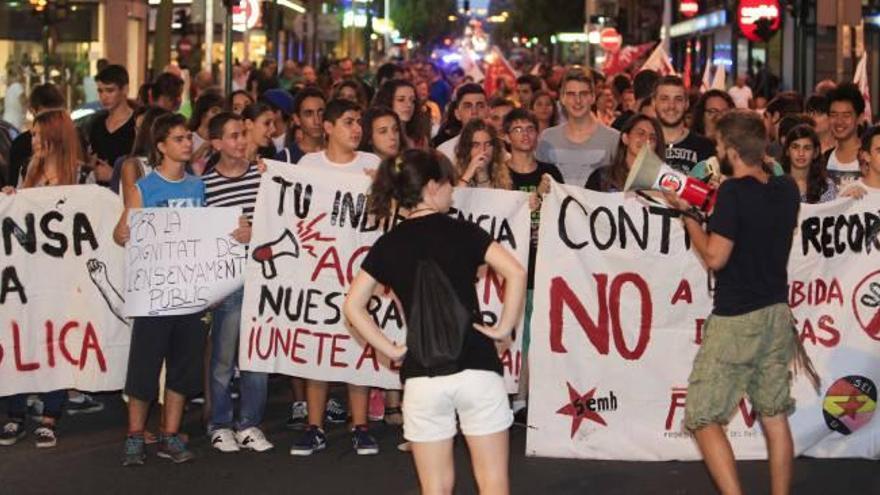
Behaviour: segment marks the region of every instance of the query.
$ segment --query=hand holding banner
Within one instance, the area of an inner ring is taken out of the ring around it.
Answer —
[[[619,194],[606,194],[555,184],[543,203],[532,323],[529,427],[526,454],[539,456],[634,460],[695,460],[700,456],[691,434],[682,427],[692,361],[703,340],[704,322],[712,310],[706,272],[694,254],[674,211],[644,204]],[[874,419],[880,375],[880,241],[880,195],[869,196],[859,201],[845,199],[819,205],[802,205],[789,263],[789,303],[796,319],[795,328],[822,379],[822,395],[817,395],[804,376],[796,376],[791,388],[798,407],[789,419],[797,453],[817,457],[880,457],[880,421]],[[758,414],[745,396],[735,407],[726,431],[738,459],[766,458],[766,445],[759,428]]]
[[[253,258],[247,267],[240,342],[239,364],[245,370],[282,373],[307,378],[389,388],[400,388],[396,367],[348,329],[341,310],[347,289],[373,243],[392,226],[378,222],[367,213],[367,193],[370,183],[368,176],[329,169],[303,169],[267,160],[268,170],[263,176],[256,207],[252,244]],[[450,214],[481,226],[526,265],[528,256],[530,225],[527,194],[518,192],[477,189],[456,189],[455,208]],[[368,309],[377,323],[393,342],[405,342],[405,318],[391,293],[382,292],[374,295]],[[485,324],[497,323],[503,292],[503,280],[488,272],[476,284]],[[519,339],[505,343],[499,352],[507,373],[509,390],[515,391],[520,365]]]

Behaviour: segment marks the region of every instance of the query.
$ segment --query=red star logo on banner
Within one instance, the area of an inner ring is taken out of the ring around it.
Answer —
[[[595,387],[583,395],[580,395],[572,385],[567,382],[569,397],[569,403],[558,410],[557,414],[567,415],[572,416],[571,439],[577,431],[584,420],[591,420],[606,427],[607,425],[603,418],[595,411],[590,410],[587,406],[589,402],[593,397],[596,391]]]
[[[836,401],[834,402],[844,410],[841,416],[848,416],[854,419],[859,410],[865,403],[859,400],[858,401],[858,396],[849,396],[847,401]]]

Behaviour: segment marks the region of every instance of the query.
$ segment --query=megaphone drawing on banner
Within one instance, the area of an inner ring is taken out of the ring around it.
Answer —
[[[647,146],[643,146],[636,158],[628,175],[624,187],[624,191],[655,190],[674,193],[689,204],[705,212],[710,211],[714,205],[716,194],[714,189],[704,182],[673,169],[665,163]]]
[[[261,263],[264,278],[269,279],[274,279],[277,275],[277,270],[275,264],[276,258],[283,256],[290,256],[295,258],[299,256],[299,246],[293,233],[289,229],[285,229],[278,239],[261,245],[254,249],[252,256],[254,260]]]

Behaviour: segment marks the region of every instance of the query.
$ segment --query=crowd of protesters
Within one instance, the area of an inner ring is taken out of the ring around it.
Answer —
[[[552,181],[609,193],[621,192],[638,153],[647,145],[671,167],[717,186],[733,174],[718,125],[731,111],[752,112],[762,118],[768,144],[759,159],[770,176],[791,176],[803,203],[816,203],[880,192],[880,131],[864,118],[866,103],[855,84],[823,82],[813,95],[778,92],[764,104],[765,90],[756,98],[741,76],[729,90],[694,91],[679,77],[647,70],[610,77],[577,67],[538,67],[492,94],[461,70],[421,61],[383,64],[373,73],[363,64],[344,58],[319,73],[312,66],[264,60],[258,67],[236,65],[231,93],[225,94],[207,72],[198,74],[189,83],[173,65],[137,90],[137,100],[129,100],[129,76],[124,67],[106,63],[95,77],[101,111],[74,124],[60,92],[50,84],[34,86],[26,101],[34,121],[20,134],[7,122],[1,130],[9,145],[0,148],[0,183],[8,195],[24,188],[92,183],[119,193],[126,208],[239,206],[244,211],[233,237],[248,243],[263,160],[269,158],[307,169],[335,169],[373,177],[374,214],[387,214],[392,201],[410,213],[404,229],[377,244],[352,287],[345,314],[376,348],[396,359],[405,359],[406,350],[383,339],[360,310],[377,282],[404,292],[415,290],[405,275],[416,270],[409,253],[442,248],[458,255],[438,261],[465,306],[475,310],[476,298],[458,283],[472,281],[477,267],[485,262],[510,279],[500,327],[476,327],[451,376],[466,372],[457,382],[439,383],[415,363],[405,364],[407,383],[404,394],[348,384],[346,402],[331,396],[328,382],[292,378],[288,427],[301,431],[289,453],[307,457],[325,448],[327,424],[349,423],[354,451],[363,455],[380,452],[368,424],[379,419],[404,428],[403,449],[412,449],[424,490],[441,492],[451,489],[455,412],[468,442],[481,490],[498,494],[507,490],[507,429],[514,423],[527,424],[528,358],[524,357],[520,393],[507,397],[492,341],[510,331],[520,309],[531,311],[541,198]],[[242,291],[237,291],[213,308],[209,325],[201,314],[134,318],[124,394],[129,409],[122,464],[144,464],[147,444],[158,443],[158,455],[180,463],[194,458],[180,427],[186,403],[200,396],[211,446],[220,452],[267,451],[274,447],[261,429],[267,397],[267,374],[236,370]],[[436,214],[449,208],[451,186],[515,190],[528,192],[533,215],[529,266],[520,268],[485,235]],[[63,390],[10,397],[0,445],[12,445],[26,436],[26,417],[38,417],[34,433],[38,447],[55,446],[61,412],[99,412],[103,404],[82,392]],[[122,246],[129,236],[124,213],[113,237]],[[148,429],[152,404],[159,403],[156,431]],[[529,336],[527,316],[522,343],[527,357]],[[408,310],[411,295],[400,296]]]

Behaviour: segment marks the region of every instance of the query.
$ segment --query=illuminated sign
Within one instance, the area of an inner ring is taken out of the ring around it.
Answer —
[[[727,12],[724,10],[719,10],[714,12],[696,17],[688,20],[677,23],[671,26],[669,30],[669,37],[674,38],[687,35],[701,31],[722,27],[727,24]]]
[[[760,29],[761,19],[766,19],[769,26],[768,36],[779,29],[781,24],[780,5],[778,0],[741,0],[737,10],[737,17],[739,26],[742,33],[749,40],[758,42],[767,40],[760,35]]]
[[[699,12],[699,4],[697,0],[681,0],[679,6],[679,11],[682,16],[689,18],[696,16]]]

